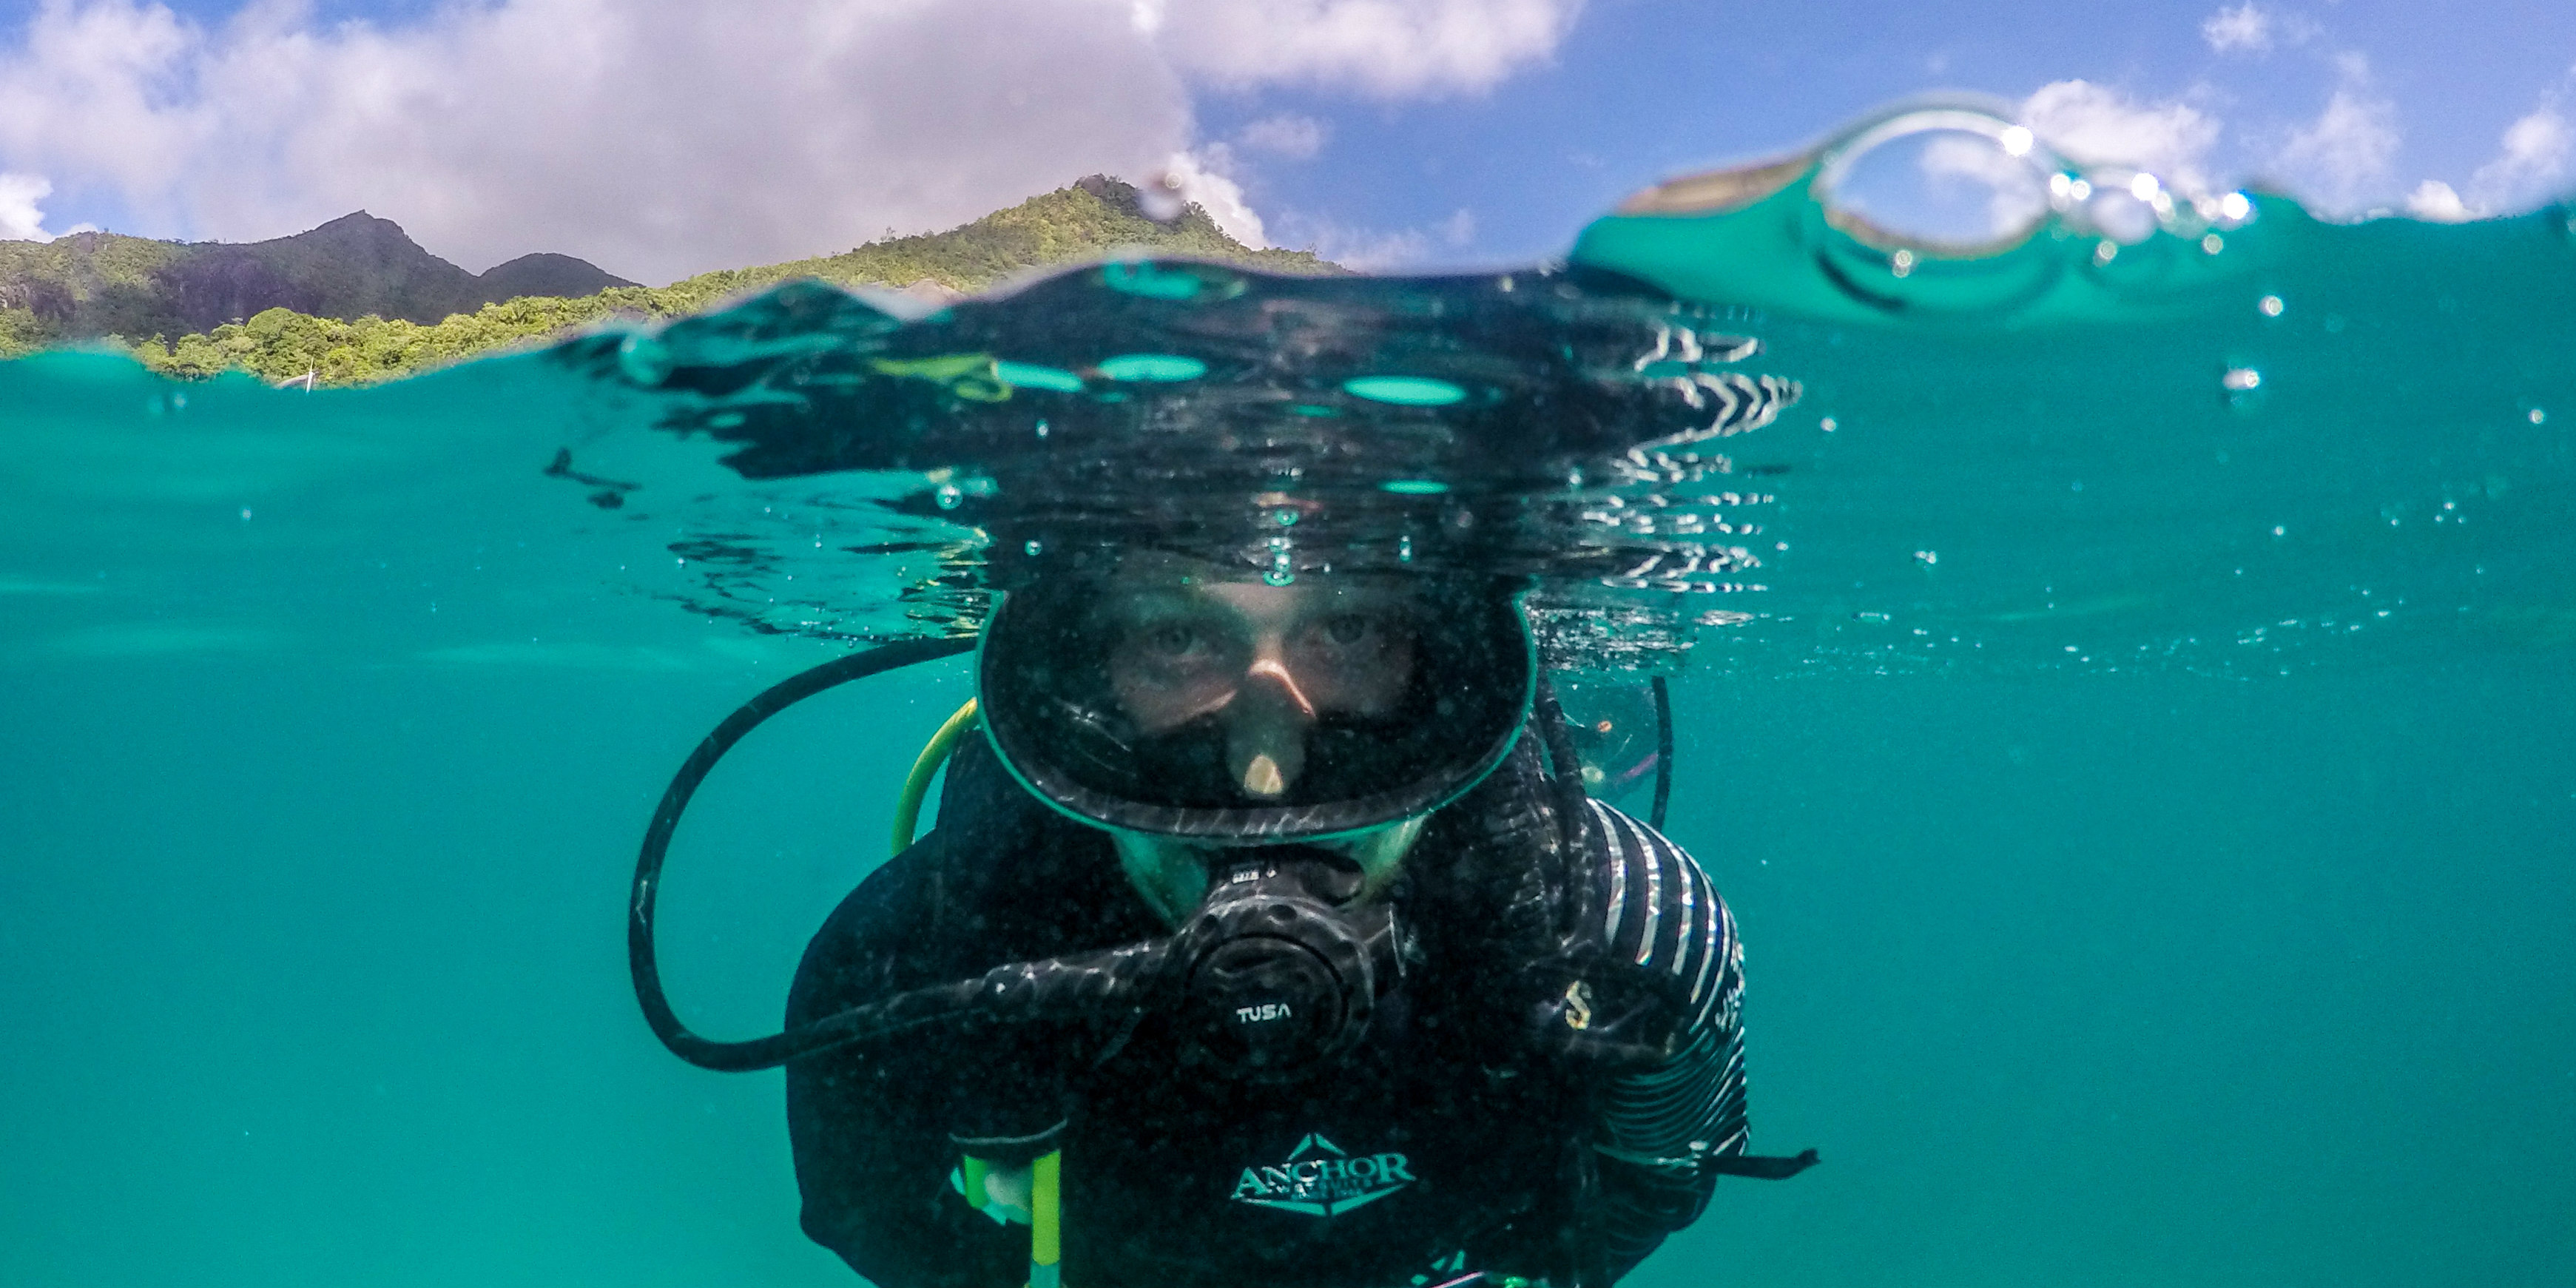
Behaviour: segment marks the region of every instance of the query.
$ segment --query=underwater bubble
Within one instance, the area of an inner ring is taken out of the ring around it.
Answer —
[[[2543,409],[2533,408],[2527,412],[2527,419],[2530,424],[2537,425],[2544,423],[2546,419],[2546,413]]]
[[[2281,317],[2285,310],[2285,304],[2280,296],[2267,294],[2258,301],[2257,308],[2266,317]]]
[[[617,361],[620,372],[631,382],[641,386],[658,387],[671,373],[673,362],[666,347],[655,337],[639,333],[625,337],[618,346]]]
[[[1344,381],[1342,387],[1345,392],[1355,397],[1383,403],[1408,406],[1442,406],[1456,403],[1466,398],[1466,391],[1455,383],[1428,377],[1400,376],[1365,376]]]
[[[2204,253],[2211,255],[2216,255],[2224,249],[2224,240],[2218,233],[2207,233],[2201,238],[2200,246]]]
[[[1206,363],[1198,359],[1182,355],[1150,353],[1120,354],[1103,360],[1096,365],[1102,375],[1113,380],[1133,382],[1174,382],[1192,380],[1204,375],[1207,369]]]
[[[1030,557],[1039,556],[1043,550],[1043,545],[1039,540],[1031,539],[1024,543],[1024,553]]]
[[[942,484],[935,490],[934,499],[938,507],[944,510],[957,508],[962,503],[963,495],[962,489],[954,484]]]
[[[2259,387],[2262,381],[2259,371],[2251,368],[2230,368],[2222,377],[2222,386],[2229,391],[2239,392],[2250,391]]]
[[[1831,416],[1827,416],[1820,419],[1819,426],[1822,431],[1828,433],[1836,432],[1838,428],[1838,422],[1836,418]]]

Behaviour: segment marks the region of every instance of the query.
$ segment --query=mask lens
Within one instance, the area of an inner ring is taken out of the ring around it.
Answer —
[[[1140,830],[1216,836],[1250,823],[1241,811],[1303,811],[1287,836],[1389,822],[1481,775],[1508,747],[1526,709],[1530,679],[1527,638],[1517,610],[1501,587],[1319,575],[1285,586],[1228,578],[1165,561],[1103,579],[1013,592],[988,633],[983,671],[986,723],[1007,763],[1039,793],[1088,819]],[[1138,815],[1186,812],[1196,817],[1140,826]]]

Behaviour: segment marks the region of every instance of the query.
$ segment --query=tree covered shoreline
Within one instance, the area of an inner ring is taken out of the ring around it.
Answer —
[[[39,279],[14,291],[0,283],[0,358],[68,343],[93,342],[123,348],[156,373],[199,379],[237,370],[277,383],[311,376],[318,385],[378,383],[509,349],[540,345],[579,331],[616,321],[655,322],[705,310],[733,298],[793,280],[818,279],[839,286],[902,289],[933,297],[982,291],[1019,274],[1132,249],[1163,255],[1220,260],[1274,272],[1319,274],[1343,271],[1306,251],[1255,250],[1231,239],[1194,204],[1167,223],[1146,217],[1136,189],[1117,179],[1095,176],[945,232],[884,239],[832,256],[702,274],[664,287],[621,285],[578,296],[523,295],[429,321],[373,315],[334,317],[276,306],[239,320],[180,335],[78,334],[48,319],[29,297],[38,291],[77,292]]]

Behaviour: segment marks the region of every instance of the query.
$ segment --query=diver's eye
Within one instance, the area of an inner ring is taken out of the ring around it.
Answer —
[[[1179,622],[1164,622],[1147,627],[1143,633],[1142,642],[1149,651],[1165,657],[1183,657],[1204,645],[1204,637],[1194,626]]]
[[[1376,624],[1371,618],[1356,614],[1345,614],[1333,617],[1326,622],[1325,629],[1328,638],[1337,645],[1348,646],[1359,644],[1376,632]]]

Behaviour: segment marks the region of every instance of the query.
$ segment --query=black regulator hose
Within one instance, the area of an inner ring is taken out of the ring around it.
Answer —
[[[698,1036],[677,1018],[660,981],[654,940],[656,901],[667,848],[696,789],[726,752],[765,720],[800,701],[852,680],[967,652],[973,639],[898,642],[827,663],[780,682],[737,709],[700,743],[674,777],[649,824],[632,884],[629,913],[630,968],[639,1005],[657,1038],[683,1061],[718,1072],[756,1071],[844,1045],[888,1039],[940,1024],[1122,1018],[1130,1027],[1149,1005],[1177,1004],[1194,1035],[1187,1052],[1251,1077],[1293,1077],[1352,1048],[1365,1033],[1374,1004],[1403,974],[1402,936],[1390,908],[1356,903],[1363,881],[1357,867],[1335,856],[1290,849],[1239,856],[1176,935],[1092,953],[1000,965],[978,977],[922,988],[847,1009],[766,1037],[725,1043]],[[1552,689],[1539,681],[1535,724],[1549,755],[1566,862],[1591,852],[1589,811],[1569,730]],[[1588,899],[1590,885],[1559,870],[1554,881],[1577,905]]]
[[[858,678],[966,652],[972,639],[899,642],[828,663],[776,684],[739,708],[702,741],[668,787],[646,832],[630,894],[629,962],[639,1005],[657,1038],[683,1061],[718,1072],[753,1072],[844,1045],[885,1040],[933,1026],[1090,1018],[1133,1020],[1150,1001],[1179,1000],[1206,1024],[1212,1039],[1198,1044],[1247,1074],[1291,1073],[1352,1046],[1365,1029],[1372,1002],[1403,970],[1390,915],[1340,913],[1360,889],[1357,871],[1284,857],[1239,862],[1181,934],[1076,956],[1004,964],[970,979],[926,987],[847,1009],[763,1038],[723,1043],[694,1034],[677,1018],[659,979],[654,936],[656,897],[668,846],[694,791],[727,751],[768,718],[799,701]]]
[[[637,998],[648,1024],[667,1049],[692,1064],[719,1071],[748,1071],[776,1066],[802,1055],[879,1034],[905,1031],[954,1012],[958,1000],[904,995],[764,1038],[738,1042],[719,1042],[695,1035],[678,1019],[663,989],[656,960],[654,918],[661,873],[672,836],[694,792],[724,754],[768,718],[809,697],[854,680],[967,652],[976,645],[972,637],[896,642],[844,657],[798,674],[765,690],[732,713],[697,746],[666,789],[645,835],[631,889],[628,926],[630,967]],[[989,977],[923,992],[980,996],[987,988],[998,989],[997,1002],[1037,983],[1033,978],[1014,983]]]

